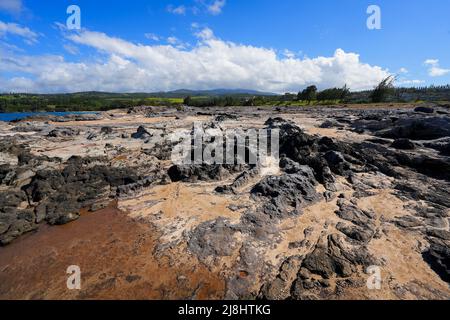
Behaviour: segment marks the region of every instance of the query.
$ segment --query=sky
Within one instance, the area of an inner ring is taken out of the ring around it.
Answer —
[[[321,89],[347,85],[353,90],[371,89],[383,78],[394,74],[397,86],[411,86],[440,85],[450,83],[450,0],[310,0],[117,0],[113,1],[97,0],[0,0],[0,92],[56,93],[90,91],[127,92],[150,92],[183,89],[250,89],[277,93],[296,92],[313,83]],[[70,5],[76,5],[80,10],[80,19],[67,12]],[[374,4],[379,11],[368,10]],[[368,24],[378,28],[368,28]]]

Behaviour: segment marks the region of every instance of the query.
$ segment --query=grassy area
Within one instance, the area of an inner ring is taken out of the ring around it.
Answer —
[[[56,111],[104,111],[113,109],[124,108],[146,105],[177,106],[183,104],[183,98],[177,98],[153,97],[140,94],[105,94],[101,93],[95,94],[89,94],[71,94],[49,95],[34,95],[22,94],[0,95],[0,112],[33,112]]]
[[[156,103],[154,104],[160,103],[167,104],[165,103],[174,104],[183,104],[184,99],[180,98],[159,98],[154,97],[145,99],[147,101],[151,103]]]
[[[310,101],[312,102],[304,101],[278,101],[274,104],[269,104],[267,105],[286,106],[295,106],[302,107],[313,106],[317,106],[334,105],[344,103],[340,100],[333,100],[319,101],[315,100],[317,101]]]

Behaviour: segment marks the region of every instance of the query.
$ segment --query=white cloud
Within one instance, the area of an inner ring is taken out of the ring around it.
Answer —
[[[186,13],[186,7],[182,5],[180,6],[175,7],[172,5],[170,5],[167,7],[167,11],[173,14],[181,15],[185,15]]]
[[[297,55],[293,52],[287,49],[286,48],[283,52],[283,54],[286,58],[290,59],[294,59],[296,56]]]
[[[211,4],[207,6],[208,12],[209,12],[214,15],[217,15],[221,13],[223,8],[225,5],[226,4],[226,0],[216,0],[211,3]]]
[[[209,28],[205,28],[200,31],[195,33],[195,34],[199,39],[203,40],[207,40],[214,39],[214,35],[213,31]]]
[[[406,68],[403,67],[399,69],[398,73],[403,74],[405,74],[409,72]]]
[[[64,32],[69,31],[66,24],[64,24],[60,22],[55,22],[52,24],[52,28],[53,28],[62,32]]]
[[[287,91],[295,92],[307,85],[315,84],[321,88],[347,85],[354,90],[371,88],[388,75],[388,71],[380,67],[362,63],[358,54],[348,53],[338,48],[331,57],[303,58],[292,58],[279,57],[275,50],[230,42],[216,38],[211,29],[205,29],[197,34],[198,44],[188,50],[181,49],[176,45],[143,45],[112,37],[100,32],[87,31],[66,35],[74,44],[88,46],[98,51],[100,56],[94,61],[67,62],[62,56],[31,56],[11,54],[0,56],[0,72],[20,72],[25,75],[21,78],[3,79],[0,83],[0,87],[7,91],[64,92],[99,90],[103,91],[138,92],[164,91],[183,88],[190,89],[243,88],[282,93]]]
[[[161,38],[157,35],[153,33],[146,33],[145,36],[147,39],[154,41],[159,41],[160,39]]]
[[[9,13],[15,14],[19,14],[23,9],[23,5],[22,0],[1,0],[0,3],[0,11],[5,11]]]
[[[226,4],[226,0],[194,0],[194,5],[190,6],[180,5],[181,6],[167,5],[167,11],[173,14],[181,15],[185,15],[189,13],[196,15],[201,13],[205,13],[215,15],[221,14]]]
[[[429,71],[429,75],[432,77],[438,77],[446,75],[450,73],[450,69],[445,69],[438,67],[431,67]]]
[[[185,43],[174,36],[171,36],[167,38],[167,43],[176,48],[181,50],[184,49],[185,49],[191,45],[189,43]]]
[[[445,69],[440,67],[438,59],[427,59],[424,63],[424,64],[429,66],[428,73],[430,77],[438,77],[446,75],[450,73],[450,69]]]
[[[39,35],[28,28],[15,23],[7,23],[0,21],[0,37],[3,37],[8,35],[9,34],[19,36],[23,38],[26,43],[31,44],[37,43]]]
[[[402,86],[400,85],[411,86],[415,86],[420,85],[425,83],[425,81],[424,80],[412,79],[414,80],[406,79],[401,79],[397,81],[396,80],[396,84]]]
[[[15,45],[2,41],[0,41],[0,54],[2,49],[11,52],[25,52],[25,50],[21,48],[20,48]]]
[[[437,59],[427,59],[424,63],[428,65],[435,65],[439,63],[439,60]]]
[[[78,47],[75,46],[70,44],[66,44],[62,46],[64,47],[63,48],[69,53],[73,55],[75,55],[79,54],[79,50]]]
[[[171,36],[173,37],[168,37],[167,40],[168,43],[172,45],[174,45],[180,42],[179,41],[176,37]]]

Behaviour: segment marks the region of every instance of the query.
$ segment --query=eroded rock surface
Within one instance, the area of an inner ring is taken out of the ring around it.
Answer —
[[[225,283],[206,298],[253,299],[450,299],[450,162],[448,148],[450,137],[450,118],[443,106],[357,107],[339,107],[331,108],[210,108],[200,111],[186,107],[181,109],[141,108],[79,117],[32,119],[0,126],[0,244],[21,243],[24,233],[39,232],[43,225],[77,224],[82,210],[97,211],[113,203],[137,224],[150,225],[159,237],[147,248],[131,252],[122,251],[120,241],[101,243],[116,254],[127,255],[151,252],[152,259],[169,265],[178,284],[154,292],[161,292],[161,297],[198,298],[204,284],[195,274],[200,270],[217,276]],[[178,130],[190,131],[194,121],[202,121],[204,129],[226,130],[257,129],[280,130],[280,157],[275,165],[231,164],[179,164],[172,161],[171,152],[178,143],[169,134]],[[152,287],[140,281],[149,278],[135,270],[134,274],[123,276],[124,283],[106,279],[94,281],[83,297],[95,298],[98,286],[116,288],[126,283]],[[14,296],[14,291],[27,277],[8,273],[8,288],[0,286],[0,294]],[[374,266],[381,271],[381,290],[371,290],[366,283]],[[7,273],[16,269],[1,266]],[[28,285],[40,285],[30,280]]]

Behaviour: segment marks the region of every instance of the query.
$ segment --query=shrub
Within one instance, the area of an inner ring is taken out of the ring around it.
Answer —
[[[370,97],[372,102],[377,103],[381,102],[385,102],[389,96],[393,94],[395,90],[393,83],[395,81],[395,77],[391,76],[386,77],[388,78],[383,79],[373,91]]]

